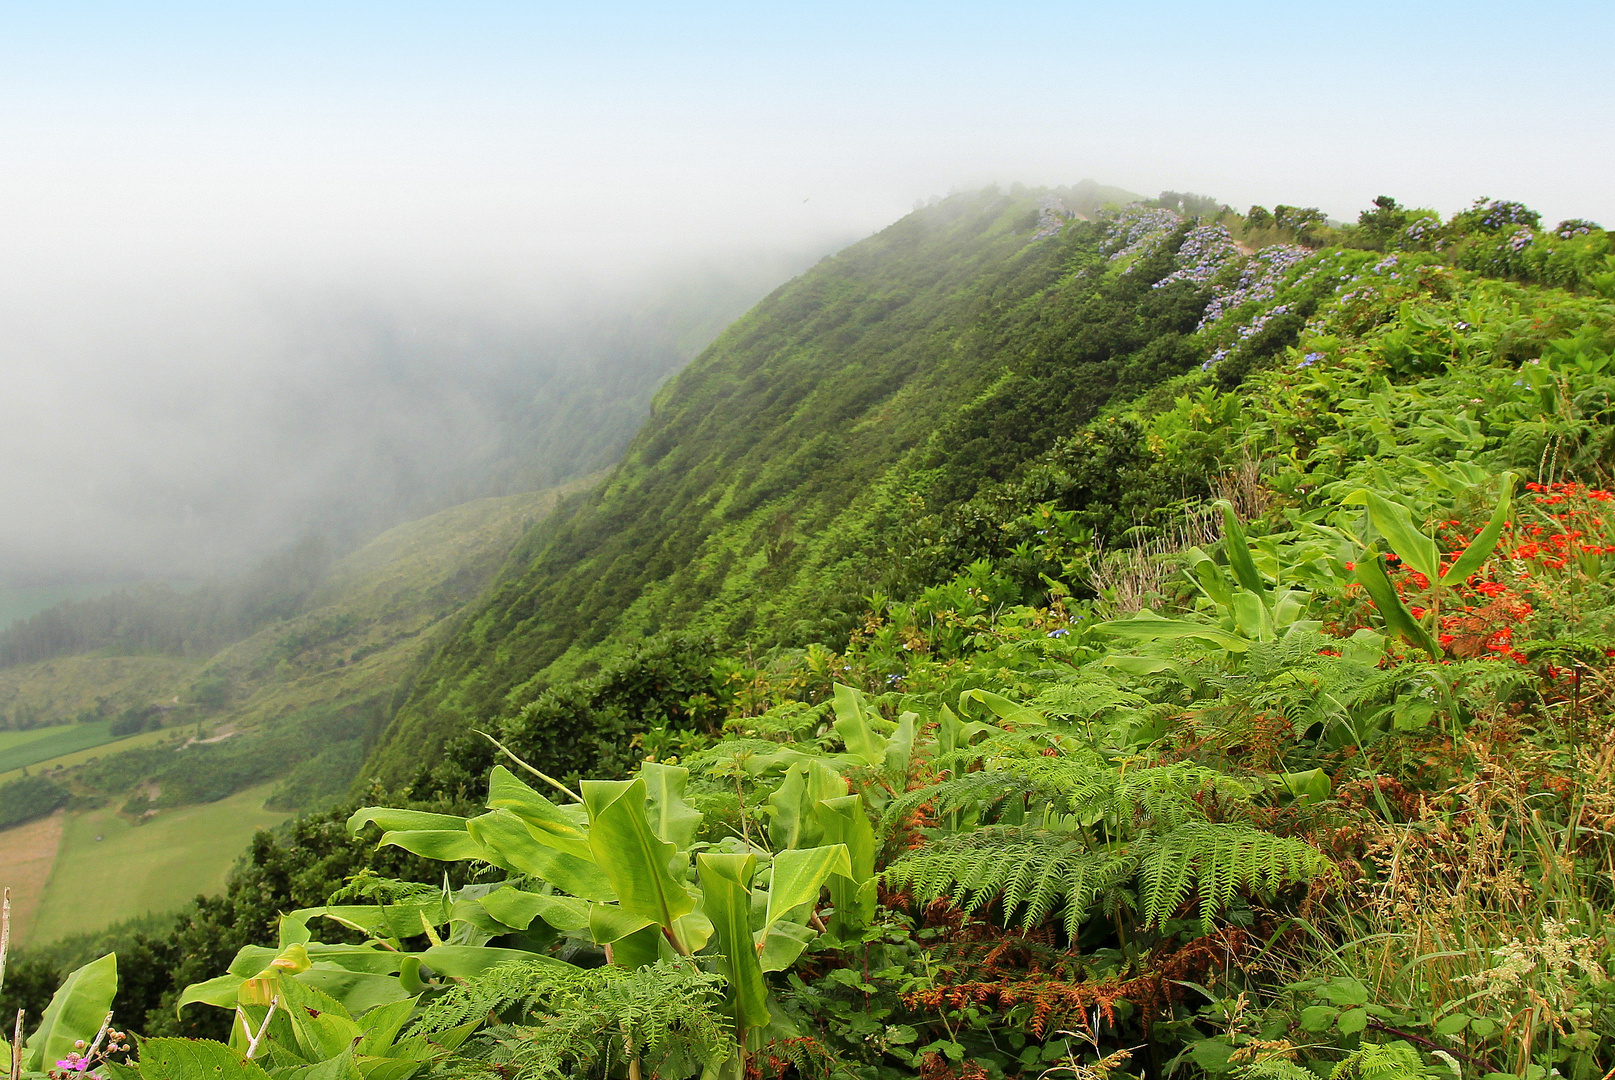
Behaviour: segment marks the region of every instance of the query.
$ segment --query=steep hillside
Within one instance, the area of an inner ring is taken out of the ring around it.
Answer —
[[[351,1066],[354,1033],[382,1031],[369,1046],[457,1078],[549,1066],[687,1079],[702,1075],[967,1080],[1138,1077],[1196,1080],[1601,1080],[1615,1066],[1615,490],[1615,244],[1591,222],[1543,223],[1520,204],[1484,201],[1448,220],[1381,199],[1348,228],[1296,207],[1186,214],[1158,202],[1106,214],[1098,246],[1023,312],[1086,282],[1086,318],[1029,320],[998,340],[1010,371],[911,454],[918,499],[865,539],[906,592],[853,598],[853,631],[770,650],[764,619],[728,647],[682,633],[631,646],[638,627],[620,615],[600,639],[598,671],[555,681],[505,716],[482,716],[527,763],[593,770],[574,785],[493,757],[480,739],[455,738],[411,784],[259,836],[221,897],[198,899],[163,933],[125,936],[116,997],[105,973],[84,1034],[110,1009],[145,1033],[213,1034],[261,1023],[274,1059],[334,1071]],[[1025,445],[1063,408],[1061,373],[1024,357],[1082,358],[1084,335],[1147,336],[1151,308],[1179,304],[1184,284],[1205,307],[1190,331],[1158,331],[1114,371],[1121,382],[1145,356],[1203,354],[1203,363],[1113,405],[1011,468],[992,420],[1008,415]],[[263,1005],[266,987],[345,1032],[319,1045]],[[34,960],[0,1006],[43,1004]],[[735,635],[717,604],[692,604],[691,625]],[[56,953],[80,963],[106,950],[87,940]],[[715,603],[745,565],[704,586]],[[801,609],[835,630],[835,607]]]
[[[919,505],[947,506],[968,498],[980,481],[1001,477],[1113,400],[1198,364],[1206,354],[1186,342],[1210,295],[1191,279],[1153,287],[1173,269],[1173,244],[1151,252],[1129,273],[1113,272],[1101,251],[1115,240],[1109,223],[1079,221],[1120,192],[1088,185],[1057,191],[955,195],[820,263],[744,316],[658,396],[650,419],[611,478],[526,538],[511,563],[517,569],[424,674],[375,765],[388,780],[403,781],[426,753],[473,718],[510,712],[556,679],[589,672],[614,651],[670,629],[688,629],[765,646],[847,634],[859,597],[905,569],[892,557],[893,525]]]

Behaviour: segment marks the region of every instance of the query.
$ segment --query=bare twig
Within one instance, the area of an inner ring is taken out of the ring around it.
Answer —
[[[103,1039],[107,1036],[113,1017],[113,1011],[108,1011],[93,1041],[83,1055],[86,1060],[92,1058],[99,1048]]]
[[[21,1075],[23,1055],[22,1038],[25,1010],[19,1007],[16,1015],[11,1052],[10,1080],[19,1080]]]
[[[3,900],[0,900],[0,987],[3,987],[6,962],[9,949],[11,905],[10,899],[11,891],[7,886],[3,891]]]
[[[250,1034],[249,1044],[246,1050],[246,1059],[252,1059],[255,1055],[260,1043],[266,1033],[278,1006],[278,996],[273,996],[271,1000],[262,1024],[256,1034]]]

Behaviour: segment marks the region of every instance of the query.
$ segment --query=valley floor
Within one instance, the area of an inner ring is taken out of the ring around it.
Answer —
[[[273,783],[257,786],[215,803],[160,811],[144,824],[134,825],[111,808],[70,813],[62,812],[0,833],[0,884],[12,890],[14,937],[21,943],[46,944],[65,936],[94,931],[148,913],[176,910],[199,892],[218,891],[224,884],[230,868],[258,829],[272,828],[292,815],[262,808]],[[116,867],[118,887],[106,888],[107,871]]]

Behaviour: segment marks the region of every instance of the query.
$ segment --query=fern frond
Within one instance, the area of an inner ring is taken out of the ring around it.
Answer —
[[[1094,719],[1114,710],[1141,708],[1148,704],[1145,698],[1116,681],[1096,672],[1084,671],[1074,680],[1060,682],[1046,688],[1031,703],[1031,707],[1053,716],[1085,719]]]
[[[415,1031],[427,1035],[491,1013],[518,1009],[518,1023],[491,1028],[479,1040],[473,1055],[496,1066],[498,1074],[518,1080],[559,1080],[562,1076],[610,1074],[628,1060],[641,1059],[649,1075],[684,1075],[718,1063],[728,1051],[730,1038],[720,1014],[722,978],[679,963],[664,961],[634,970],[609,965],[591,970],[518,962],[501,965],[457,985],[423,1011]]]
[[[934,844],[891,865],[884,874],[890,887],[910,890],[923,902],[945,897],[965,911],[976,912],[1001,898],[1006,923],[1019,914],[1020,925],[1028,930],[1045,920],[1058,907],[1063,905],[1066,930],[1072,935],[1087,917],[1096,897],[1133,877],[1137,860],[1123,851],[1093,850],[1085,839],[1071,835],[1022,827],[988,826]]]
[[[1239,1080],[1322,1080],[1317,1074],[1303,1066],[1281,1057],[1270,1057],[1238,1067],[1236,1074]]]
[[[1214,769],[1187,761],[1121,771],[1095,755],[1053,757],[1035,756],[995,760],[985,769],[960,775],[905,794],[890,803],[883,814],[883,831],[922,806],[930,805],[939,815],[974,809],[985,817],[1012,798],[1024,798],[1085,822],[1106,821],[1108,830],[1119,837],[1150,829],[1170,829],[1186,821],[1205,819],[1204,798],[1214,796],[1223,803],[1248,804],[1256,789]]]
[[[1139,874],[1145,924],[1157,925],[1173,914],[1192,893],[1198,896],[1201,920],[1209,928],[1217,912],[1227,907],[1236,892],[1260,890],[1269,893],[1290,884],[1306,881],[1328,871],[1330,863],[1319,850],[1298,840],[1280,837],[1245,824],[1202,822],[1187,822],[1169,833],[1139,842]]]
[[[1330,1080],[1347,1080],[1352,1077],[1358,1080],[1424,1080],[1423,1064],[1417,1051],[1407,1043],[1395,1042],[1386,1044],[1369,1044],[1361,1047],[1336,1064],[1330,1075]]]
[[[379,876],[369,869],[365,869],[347,879],[345,884],[329,895],[328,904],[338,904],[354,900],[363,900],[383,904],[395,904],[436,898],[442,895],[442,887],[422,883],[401,881]]]

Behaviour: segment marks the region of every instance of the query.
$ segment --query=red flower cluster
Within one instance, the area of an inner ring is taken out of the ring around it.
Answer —
[[[1437,639],[1443,648],[1459,656],[1497,655],[1525,663],[1527,658],[1513,648],[1514,634],[1526,625],[1536,607],[1552,603],[1554,595],[1563,590],[1562,575],[1568,568],[1595,579],[1612,567],[1606,556],[1615,555],[1615,518],[1603,504],[1615,497],[1608,491],[1571,483],[1545,484],[1526,484],[1541,523],[1509,522],[1490,562],[1490,573],[1472,575],[1454,590],[1460,606],[1448,606],[1442,611]],[[1437,534],[1444,550],[1442,573],[1461,555],[1483,528],[1465,528],[1461,521],[1451,520],[1441,523]],[[1422,599],[1429,588],[1428,578],[1388,559],[1399,591],[1408,599]],[[1424,618],[1426,609],[1409,604],[1414,618]]]

